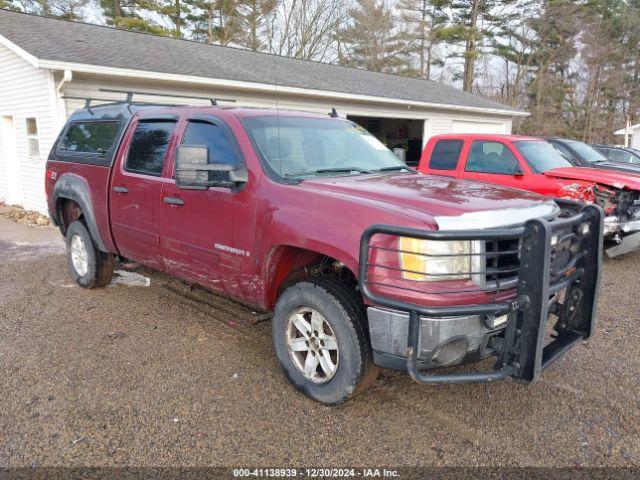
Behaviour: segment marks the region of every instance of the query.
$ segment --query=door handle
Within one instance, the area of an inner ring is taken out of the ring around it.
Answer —
[[[113,186],[113,191],[120,194],[124,194],[128,193],[128,189],[126,187],[116,186],[114,188]]]
[[[173,206],[180,206],[184,205],[184,201],[179,198],[175,197],[163,197],[163,202]]]

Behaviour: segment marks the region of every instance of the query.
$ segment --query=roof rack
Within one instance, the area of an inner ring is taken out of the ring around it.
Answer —
[[[208,97],[185,95],[151,92],[108,89],[102,88],[98,91],[110,93],[117,93],[126,94],[126,103],[133,103],[133,96],[136,95],[150,96],[191,99],[207,100],[214,106],[218,104],[218,101],[222,101],[235,103],[234,99],[217,98],[213,97]],[[143,102],[135,102],[138,103],[145,103]]]

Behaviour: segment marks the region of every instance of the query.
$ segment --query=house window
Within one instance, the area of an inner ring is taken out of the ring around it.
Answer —
[[[29,157],[39,157],[40,155],[39,139],[37,122],[36,118],[31,117],[26,119],[27,135],[28,151]]]

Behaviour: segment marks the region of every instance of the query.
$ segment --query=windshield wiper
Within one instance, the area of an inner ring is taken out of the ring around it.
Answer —
[[[304,176],[309,176],[326,173],[345,173],[356,172],[365,174],[366,173],[374,173],[370,170],[368,170],[357,167],[336,167],[332,168],[325,168],[313,170],[304,171],[296,172],[288,172],[281,175],[285,178],[292,178]]]
[[[399,166],[394,166],[384,167],[376,170],[376,172],[384,172],[401,171],[405,171],[409,173],[418,173],[416,170],[410,167],[406,166],[402,166],[398,165]]]
[[[345,173],[356,172],[365,174],[373,172],[370,170],[364,169],[357,167],[335,167],[333,168],[327,168],[319,169],[315,170],[315,173]]]

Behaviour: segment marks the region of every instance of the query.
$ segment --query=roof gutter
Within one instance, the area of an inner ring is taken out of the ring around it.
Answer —
[[[234,88],[262,92],[275,93],[276,87],[272,84],[221,79],[128,69],[87,64],[79,64],[68,62],[40,60],[38,67],[54,70],[72,70],[77,73],[82,73],[164,81],[196,85],[202,85],[226,88]],[[310,97],[334,98],[338,100],[349,100],[373,103],[399,105],[421,108],[449,110],[464,112],[496,115],[512,117],[516,116],[520,117],[529,116],[528,112],[495,108],[464,106],[441,103],[416,101],[397,98],[366,95],[284,86],[277,86],[277,92]]]
[[[62,98],[63,94],[63,89],[65,84],[72,81],[73,77],[73,73],[70,69],[65,69],[64,72],[63,77],[57,87],[56,90],[58,97],[58,98]]]

